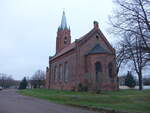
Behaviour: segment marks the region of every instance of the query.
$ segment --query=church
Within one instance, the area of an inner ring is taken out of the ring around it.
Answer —
[[[108,41],[99,28],[99,25],[97,21],[94,21],[93,26],[93,28],[87,33],[83,36],[77,39],[72,43],[71,42],[71,31],[67,24],[65,13],[64,11],[63,13],[61,23],[61,24],[58,28],[56,39],[56,53],[53,57],[49,57],[49,65],[46,69],[46,88],[50,89],[65,90],[79,91],[83,88],[89,91],[99,91],[106,90],[108,91],[113,90],[117,90],[118,88],[117,78],[116,71],[116,61],[115,50]]]

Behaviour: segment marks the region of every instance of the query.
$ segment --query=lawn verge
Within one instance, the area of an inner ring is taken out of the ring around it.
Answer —
[[[28,96],[30,96],[38,98],[43,99],[60,104],[64,104],[73,106],[86,108],[98,111],[103,111],[111,113],[150,113],[150,90],[145,90],[141,91],[135,90],[124,90],[108,92],[102,92],[99,94],[88,92],[81,92],[63,91],[54,90],[40,89],[27,89],[25,90],[21,90],[17,92],[19,93]]]

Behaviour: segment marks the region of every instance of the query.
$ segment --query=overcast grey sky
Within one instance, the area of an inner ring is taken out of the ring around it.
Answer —
[[[50,55],[54,55],[55,51],[55,46],[56,34],[58,26],[60,25],[63,8],[65,8],[66,17],[67,19],[67,23],[71,29],[72,40],[79,38],[85,34],[92,29],[93,25],[93,21],[96,20],[99,22],[99,26],[109,41],[113,42],[114,39],[110,38],[109,34],[105,31],[109,28],[108,21],[108,15],[111,15],[113,6],[112,0],[0,0],[0,73],[12,74],[15,79],[21,79],[25,76],[32,76],[34,72],[38,69],[44,70],[48,64],[48,58]]]

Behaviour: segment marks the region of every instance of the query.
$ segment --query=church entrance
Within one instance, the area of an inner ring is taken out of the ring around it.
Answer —
[[[96,62],[95,65],[95,77],[96,85],[96,89],[97,91],[101,90],[100,82],[102,77],[101,78],[102,74],[102,66],[100,62]]]
[[[100,62],[96,62],[95,65],[96,78],[96,82],[99,82],[100,80],[100,78],[102,70],[101,63]]]

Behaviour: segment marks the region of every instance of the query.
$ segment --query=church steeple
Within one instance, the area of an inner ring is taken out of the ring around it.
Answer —
[[[58,30],[62,30],[66,29],[70,30],[69,29],[67,25],[67,21],[66,18],[65,11],[63,11],[61,22],[61,24],[58,29]]]
[[[58,28],[57,36],[56,45],[56,54],[62,50],[62,49],[66,47],[71,43],[70,28],[68,28],[66,18],[64,10],[63,12],[61,22],[61,24]]]

